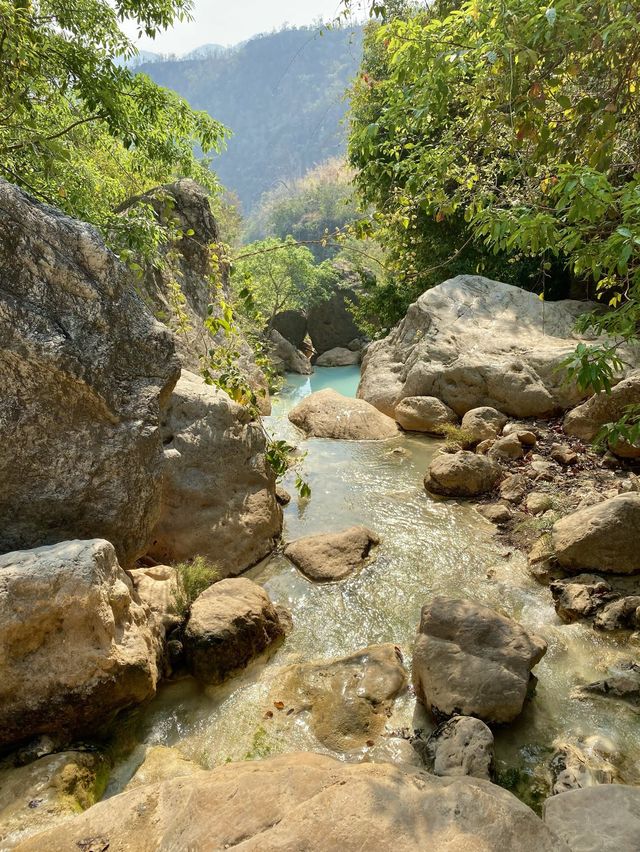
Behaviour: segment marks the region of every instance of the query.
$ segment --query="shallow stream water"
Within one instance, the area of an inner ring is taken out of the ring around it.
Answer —
[[[269,430],[307,452],[299,469],[313,491],[308,502],[296,499],[292,472],[283,483],[294,497],[285,510],[284,540],[361,523],[373,528],[383,540],[362,572],[337,584],[313,585],[278,552],[245,575],[264,585],[274,602],[285,605],[293,614],[294,630],[268,662],[257,664],[222,687],[202,689],[189,678],[163,685],[155,699],[135,717],[137,746],[115,769],[107,795],[120,791],[143,758],[146,745],[169,744],[205,767],[294,750],[329,751],[316,740],[302,713],[274,725],[268,717],[277,689],[279,669],[292,662],[332,658],[384,641],[398,644],[410,668],[411,646],[422,604],[436,594],[474,598],[508,614],[546,638],[550,649],[534,671],[539,679],[535,695],[517,722],[495,732],[498,777],[527,801],[548,794],[544,770],[555,742],[597,734],[609,740],[623,781],[640,784],[640,716],[629,706],[599,698],[579,700],[570,696],[575,687],[603,677],[611,664],[637,656],[638,645],[596,632],[587,625],[564,625],[556,616],[549,591],[529,577],[523,556],[499,547],[491,525],[469,504],[432,499],[421,482],[439,441],[411,434],[387,442],[352,442],[304,438],[287,420],[287,413],[304,395],[327,386],[354,397],[359,377],[358,367],[317,369],[312,377],[290,376],[283,390],[275,397],[272,416],[266,419]],[[397,700],[387,731],[432,727],[409,690]],[[367,748],[336,757],[355,761],[364,758]]]

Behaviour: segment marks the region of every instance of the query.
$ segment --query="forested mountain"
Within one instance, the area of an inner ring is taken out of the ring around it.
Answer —
[[[257,37],[229,51],[201,59],[159,61],[143,65],[139,68],[162,85],[174,90],[187,99],[194,108],[206,110],[233,131],[227,150],[212,163],[222,183],[238,194],[247,214],[263,193],[276,185],[302,176],[309,168],[344,151],[346,130],[341,121],[347,108],[344,93],[358,66],[361,54],[361,30],[357,28],[336,29],[320,32],[316,27],[285,30]]]

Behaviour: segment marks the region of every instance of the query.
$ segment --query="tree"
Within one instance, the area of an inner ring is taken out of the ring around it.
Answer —
[[[327,263],[316,265],[312,252],[306,246],[298,245],[292,238],[282,241],[275,238],[269,238],[246,247],[233,264],[232,281],[237,298],[250,310],[258,314],[260,320],[270,330],[276,315],[283,310],[297,309],[304,310],[328,294],[337,277],[335,270]]]
[[[640,314],[640,134],[637,80],[640,63],[640,11],[630,0],[556,0],[549,7],[534,0],[470,0],[458,3],[435,2],[429,9],[378,26],[373,37],[385,73],[365,72],[355,90],[362,104],[355,116],[350,145],[352,160],[360,169],[358,182],[367,200],[375,199],[384,222],[396,235],[400,226],[416,235],[411,245],[419,251],[425,223],[452,224],[455,252],[480,241],[488,251],[511,259],[523,257],[538,265],[541,293],[546,294],[555,268],[564,267],[590,294],[602,297],[614,309],[592,316],[588,322],[622,340],[636,336]],[[413,263],[412,249],[396,238],[397,252]],[[599,352],[589,351],[584,364],[591,372]]]
[[[247,224],[245,236],[248,241],[274,236],[282,239],[291,236],[298,241],[307,242],[316,241],[310,247],[316,259],[322,260],[335,255],[338,247],[334,244],[322,246],[322,236],[341,231],[359,216],[353,188],[353,172],[341,158],[333,158],[307,172],[305,176],[288,184],[282,182],[274,189],[263,195],[258,207],[251,216]]]
[[[119,22],[126,18],[136,20],[140,32],[150,36],[189,14],[191,0],[0,0],[0,174],[33,194],[101,227],[105,234],[109,233],[112,209],[127,197],[179,175],[193,177],[213,188],[216,178],[192,153],[195,144],[204,152],[219,149],[226,133],[219,123],[204,113],[192,110],[185,100],[117,62],[135,55],[135,45],[120,31]]]

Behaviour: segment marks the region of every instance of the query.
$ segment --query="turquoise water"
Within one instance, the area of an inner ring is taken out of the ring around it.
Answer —
[[[327,751],[310,730],[303,714],[266,722],[283,665],[346,654],[375,643],[392,642],[401,648],[408,666],[421,606],[435,594],[477,599],[511,616],[546,639],[550,649],[535,671],[539,680],[535,696],[516,723],[495,732],[498,768],[523,777],[525,788],[535,784],[546,794],[544,765],[556,740],[597,733],[610,739],[625,781],[639,783],[640,749],[637,715],[630,707],[595,699],[578,702],[571,694],[575,686],[601,678],[609,665],[622,655],[630,656],[630,646],[618,647],[613,639],[582,624],[564,625],[557,619],[549,592],[530,578],[522,554],[505,552],[497,546],[492,527],[470,504],[432,499],[425,491],[422,480],[440,441],[424,436],[404,434],[385,442],[307,439],[288,421],[287,413],[305,394],[330,386],[346,395],[355,396],[359,374],[358,367],[318,369],[312,377],[289,376],[264,424],[271,433],[296,445],[304,455],[298,469],[313,489],[310,500],[299,500],[294,489],[295,470],[289,473],[283,483],[294,497],[284,511],[284,541],[321,531],[335,531],[358,522],[378,532],[382,542],[362,571],[339,583],[318,585],[308,582],[279,551],[246,574],[265,586],[274,601],[290,609],[295,627],[275,656],[218,688],[201,689],[190,678],[163,685],[154,701],[139,715],[140,746],[115,774],[110,792],[119,790],[142,759],[145,744],[171,745],[206,768],[231,760],[296,750]],[[409,690],[397,700],[386,731],[431,725]],[[361,760],[363,753],[332,753],[340,759]]]

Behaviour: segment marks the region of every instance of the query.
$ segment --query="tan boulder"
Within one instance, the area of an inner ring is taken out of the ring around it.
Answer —
[[[275,494],[275,476],[265,458],[266,441],[264,433],[246,408],[235,403],[221,390],[207,384],[198,376],[184,370],[173,393],[162,429],[165,459],[165,467],[160,518],[153,531],[148,553],[158,562],[179,562],[202,556],[214,565],[221,577],[240,573],[270,552],[281,530],[282,514]]]
[[[469,451],[459,451],[454,453],[445,453],[435,456],[430,465],[424,480],[424,485],[427,491],[437,495],[453,497],[471,497],[490,492],[495,488],[501,476],[502,470],[500,466],[496,461],[485,456],[475,454]]]
[[[184,634],[183,642],[187,667],[196,679],[207,684],[217,684],[244,667],[276,641],[284,637],[285,627],[268,595],[261,586],[246,578],[231,578],[215,583],[198,596],[192,605]]]
[[[335,347],[321,354],[315,362],[317,367],[335,367],[357,365],[360,361],[360,355],[359,351],[354,351],[345,347]]]
[[[19,846],[20,852],[70,852],[89,842],[111,852],[152,852],[158,850],[220,850],[240,847],[247,852],[359,852],[364,849],[410,852],[433,850],[440,852],[504,852],[569,852],[567,845],[557,839],[534,812],[504,789],[480,779],[435,777],[419,769],[372,763],[346,764],[321,755],[300,753],[227,765],[186,778],[145,786],[104,801],[65,825],[49,830]]]
[[[503,413],[489,406],[482,406],[471,409],[464,414],[461,425],[462,430],[468,435],[471,442],[475,443],[496,438],[500,435],[508,419]]]
[[[559,366],[574,350],[579,339],[575,331],[575,318],[593,308],[589,303],[573,301],[541,302],[536,295],[517,287],[474,275],[460,275],[426,291],[409,308],[405,317],[384,339],[371,344],[363,361],[359,395],[390,416],[404,397],[432,396],[442,400],[460,416],[478,406],[491,406],[513,417],[524,418],[551,415],[574,406],[584,397],[574,383],[567,382]]]
[[[547,799],[543,806],[543,820],[562,842],[566,843],[572,852],[628,852],[639,849],[640,827],[640,788],[619,784],[605,784],[565,792]]]
[[[293,725],[300,714],[308,714],[309,724],[314,735],[326,747],[339,752],[351,751],[373,743],[382,733],[395,698],[406,687],[408,677],[398,650],[393,644],[384,644],[363,649],[344,657],[298,664],[284,669],[278,679],[278,686],[272,690],[272,699],[284,702],[287,713],[283,719]]]
[[[396,437],[399,433],[398,427],[395,421],[382,413],[365,401],[342,396],[334,390],[328,388],[308,395],[294,408],[288,413],[289,420],[309,436],[350,440],[381,440]]]
[[[459,421],[455,412],[437,398],[433,397],[406,397],[395,407],[394,417],[397,422],[404,430],[409,431],[425,432],[429,434],[440,435],[448,425],[454,425]]]
[[[141,601],[146,604],[165,629],[169,629],[175,626],[181,620],[178,614],[180,594],[180,588],[176,568],[165,565],[157,565],[134,568],[128,571],[134,587]]]
[[[524,451],[517,434],[510,435],[501,437],[496,440],[488,451],[487,455],[491,458],[499,460],[516,460],[524,457]]]
[[[556,521],[552,531],[552,540],[556,558],[560,565],[569,569],[590,570],[609,573],[632,574],[640,571],[640,550],[637,544],[637,536],[640,529],[640,493],[624,493],[580,510]]]
[[[438,716],[466,715],[475,716],[489,723],[502,723],[511,721],[521,713],[528,692],[532,668],[546,652],[547,646],[543,639],[529,633],[515,621],[479,603],[442,597],[436,597],[422,608],[421,619],[414,647],[412,673],[416,694],[425,706]]]
[[[0,692],[0,747],[43,733],[56,733],[69,738],[94,733],[121,709],[141,702],[154,694],[158,676],[158,658],[161,648],[159,633],[149,609],[138,601],[129,578],[119,565],[112,544],[102,540],[64,542],[28,551],[17,551],[0,556]]]
[[[379,543],[379,538],[374,532],[362,526],[354,526],[337,533],[325,533],[304,537],[288,543],[284,549],[284,553],[308,578],[317,582],[325,582],[343,579],[362,567],[372,547]]]
[[[592,396],[585,402],[567,413],[564,420],[563,427],[566,434],[577,437],[589,442],[594,440],[602,426],[608,423],[616,422],[624,415],[626,407],[640,404],[640,369],[632,373],[613,387],[610,394],[602,391]],[[640,458],[640,446],[632,445],[626,442],[620,442],[612,448],[615,454],[621,457],[632,458]]]

